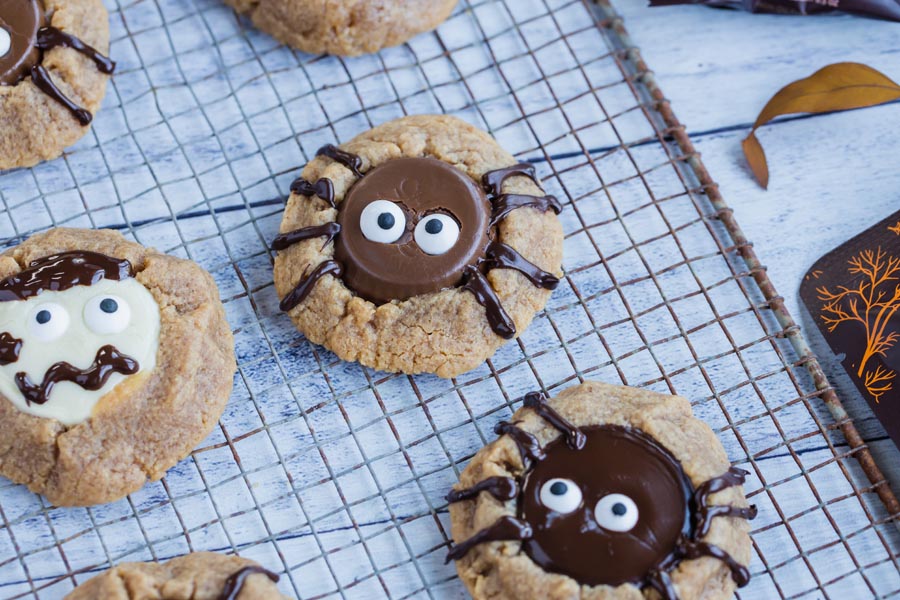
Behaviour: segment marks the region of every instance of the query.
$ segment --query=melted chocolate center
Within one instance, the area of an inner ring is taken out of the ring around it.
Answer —
[[[644,584],[650,573],[670,562],[678,549],[680,537],[689,538],[691,531],[690,507],[693,489],[677,460],[651,438],[637,430],[613,426],[594,426],[581,429],[585,437],[583,449],[573,449],[562,436],[546,446],[544,459],[536,463],[526,476],[519,508],[521,519],[533,526],[532,536],[522,544],[525,552],[546,571],[569,575],[581,583],[591,585]],[[632,530],[621,532],[606,529],[599,524],[595,511],[599,501],[610,494],[622,494],[629,497],[637,507],[638,519]],[[580,488],[582,501],[576,509],[566,514],[549,509],[541,502],[541,489],[552,479],[567,479]]]
[[[9,49],[0,56],[0,85],[11,86],[16,84],[28,75],[32,67],[40,62],[41,52],[37,42],[38,32],[46,23],[44,8],[38,0],[0,0],[0,36],[9,38]],[[0,53],[6,47],[5,40],[0,40]]]
[[[336,241],[335,257],[344,267],[344,283],[360,296],[379,304],[437,291],[461,284],[467,267],[476,265],[485,254],[491,218],[491,207],[483,191],[465,173],[442,161],[431,158],[399,158],[385,163],[371,170],[352,187],[341,204],[338,220],[342,230]],[[362,230],[360,220],[364,209],[375,200],[386,200],[398,205],[406,219],[405,230],[395,243],[381,243],[367,239]],[[448,215],[459,224],[459,237],[453,246],[443,254],[428,254],[417,245],[413,231],[419,221],[434,213]]]

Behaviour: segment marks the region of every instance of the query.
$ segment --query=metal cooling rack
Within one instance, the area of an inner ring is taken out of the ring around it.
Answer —
[[[282,573],[281,589],[298,598],[465,598],[453,566],[443,564],[450,528],[444,495],[475,451],[494,438],[492,425],[510,415],[525,392],[539,388],[553,394],[588,377],[680,393],[692,399],[695,413],[715,429],[732,459],[752,472],[745,489],[761,511],[753,526],[752,582],[740,598],[899,596],[897,504],[747,242],[610,5],[578,0],[463,0],[447,24],[401,47],[353,60],[294,53],[238,20],[216,0],[111,0],[112,51],[120,65],[91,133],[60,160],[0,175],[0,234],[8,246],[50,226],[113,227],[146,245],[195,260],[214,274],[235,332],[239,370],[231,400],[216,432],[164,478],[119,503],[87,509],[60,509],[4,480],[0,485],[0,598],[58,598],[99,571],[122,561],[162,560],[198,549],[240,553]],[[426,112],[455,114],[488,130],[519,158],[534,163],[547,190],[565,202],[566,276],[547,308],[517,342],[507,344],[487,364],[455,380],[388,375],[349,364],[303,340],[277,308],[268,244],[275,236],[290,182],[321,144],[348,138],[390,118]]]

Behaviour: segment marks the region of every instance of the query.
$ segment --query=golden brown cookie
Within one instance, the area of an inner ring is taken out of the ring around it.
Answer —
[[[747,472],[731,466],[722,447],[711,429],[693,416],[687,399],[639,389],[588,382],[564,391],[548,402],[540,393],[528,394],[510,422],[500,422],[495,430],[501,437],[478,452],[463,472],[458,486],[448,495],[454,544],[447,558],[457,560],[457,571],[476,600],[537,598],[602,600],[650,597],[711,600],[728,598],[749,580],[750,537],[747,520],[756,516],[755,507],[748,507],[741,487]]]
[[[198,552],[173,559],[163,564],[151,563],[123,563],[85,582],[66,596],[65,600],[279,600],[284,598],[277,589],[278,576],[266,570],[253,561],[235,556],[229,556],[206,552]]]
[[[56,157],[84,135],[105,94],[107,80],[116,65],[102,54],[108,52],[109,38],[108,14],[100,0],[4,0],[0,5],[0,169],[28,166]]]
[[[458,0],[224,0],[240,13],[248,14],[256,27],[285,44],[310,53],[324,53],[349,56],[375,52],[382,48],[398,45],[420,33],[432,30],[449,17]]]
[[[141,488],[149,480],[158,480],[212,431],[230,395],[235,367],[233,340],[212,276],[194,262],[165,255],[124,239],[120,233],[106,230],[55,229],[34,236],[0,257],[0,474],[41,494],[57,506],[80,506],[111,502]]]
[[[554,197],[545,195],[537,183],[532,165],[519,164],[486,133],[454,117],[422,115],[397,119],[363,133],[341,147],[324,146],[294,183],[274,247],[277,251],[274,277],[282,308],[309,340],[327,347],[343,359],[386,371],[410,373],[430,372],[446,378],[468,371],[490,357],[505,341],[519,335],[545,305],[561,274],[563,232],[557,214],[561,207]]]

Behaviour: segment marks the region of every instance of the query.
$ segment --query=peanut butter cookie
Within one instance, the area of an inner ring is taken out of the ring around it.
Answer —
[[[125,240],[118,232],[71,229],[55,229],[32,237],[0,257],[0,473],[60,506],[84,506],[114,501],[161,477],[212,430],[230,395],[235,365],[232,336],[212,277],[195,263],[162,254]]]
[[[279,253],[275,261],[275,284],[283,309],[310,341],[324,345],[343,359],[386,371],[410,373],[427,372],[450,378],[473,368],[492,355],[500,345],[520,334],[546,303],[560,276],[563,234],[557,214],[562,207],[554,197],[543,194],[530,164],[519,164],[487,134],[455,117],[420,115],[388,122],[360,135],[340,147],[324,146],[294,183],[274,247]]]

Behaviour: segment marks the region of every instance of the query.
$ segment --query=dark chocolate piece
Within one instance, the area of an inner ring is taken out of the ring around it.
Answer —
[[[0,335],[0,365],[5,365],[13,363],[18,360],[23,341],[6,332],[2,332]]]
[[[107,57],[76,37],[51,26],[48,26],[38,30],[36,42],[37,47],[43,50],[48,50],[58,47],[67,47],[73,49],[92,60],[100,72],[107,74],[112,74],[115,69],[115,63]]]
[[[562,433],[565,437],[567,445],[574,450],[579,450],[583,448],[586,440],[584,433],[559,414],[556,410],[546,403],[544,395],[539,392],[530,392],[524,396],[523,403],[524,406],[533,410],[544,420]]]
[[[483,480],[470,487],[457,490],[452,490],[446,495],[446,500],[451,503],[467,500],[475,498],[483,491],[490,493],[493,497],[499,500],[506,501],[512,500],[517,497],[519,490],[518,485],[512,477],[495,476]]]
[[[492,199],[493,211],[491,225],[494,226],[502,220],[510,213],[514,210],[525,207],[531,207],[543,212],[551,209],[558,215],[562,210],[562,206],[556,197],[551,195],[541,196],[534,196],[515,194],[503,194]]]
[[[280,309],[286,312],[291,310],[304,300],[309,294],[319,279],[325,275],[330,274],[336,277],[341,277],[342,272],[342,268],[340,264],[332,260],[327,260],[318,265],[308,276],[300,281],[295,287],[280,303]]]
[[[505,339],[512,339],[516,333],[515,324],[504,309],[499,299],[487,280],[476,267],[468,266],[466,270],[466,280],[462,287],[472,293],[476,299],[485,309],[488,322],[493,332]]]
[[[273,250],[283,250],[300,241],[317,237],[326,237],[323,247],[332,242],[340,231],[340,225],[335,222],[329,222],[321,225],[305,227],[293,231],[278,235],[273,241],[272,246]]]
[[[694,495],[695,515],[695,526],[696,538],[704,537],[708,532],[714,517],[719,516],[728,516],[749,519],[756,518],[757,510],[755,506],[741,507],[726,505],[709,505],[709,496],[725,489],[743,484],[748,472],[737,467],[731,467],[726,473],[705,482],[697,488]]]
[[[359,156],[343,150],[331,144],[327,144],[319,149],[316,154],[318,156],[325,156],[341,164],[353,172],[357,177],[362,178],[363,174],[359,171],[362,167],[362,160]]]
[[[259,566],[253,565],[245,567],[228,577],[225,583],[225,587],[217,600],[236,600],[240,594],[246,581],[251,575],[258,574],[265,575],[268,579],[274,583],[278,582],[280,578],[278,575]]]
[[[31,262],[27,268],[0,281],[0,302],[26,300],[45,291],[63,291],[79,285],[91,286],[102,279],[122,280],[134,276],[131,264],[127,259],[120,259],[89,251],[73,251],[48,256]]]
[[[559,283],[558,277],[541,269],[523,257],[518,251],[507,245],[496,241],[492,241],[485,252],[487,257],[482,263],[488,270],[496,268],[507,268],[516,270],[523,274],[534,286],[550,290],[556,289]]]
[[[500,518],[489,527],[480,531],[468,539],[453,546],[449,551],[445,560],[445,564],[453,560],[458,560],[465,556],[471,548],[483,543],[498,541],[517,541],[529,539],[533,533],[529,524],[510,516],[505,516]]]
[[[545,454],[537,438],[530,433],[521,429],[514,424],[506,421],[501,421],[496,424],[493,431],[498,435],[509,435],[517,447],[522,457],[523,461],[530,460],[540,461],[545,458]]]
[[[139,369],[139,364],[135,359],[120,353],[113,345],[104,345],[97,352],[93,363],[86,369],[80,369],[64,361],[53,364],[46,372],[40,385],[34,384],[25,372],[16,373],[15,380],[19,389],[26,400],[26,404],[37,404],[41,405],[47,402],[50,394],[56,383],[67,381],[72,382],[86,390],[99,390],[114,372],[126,375],[135,374]]]
[[[86,126],[90,124],[92,120],[92,114],[87,110],[75,104],[56,87],[45,68],[39,64],[31,68],[31,77],[34,84],[46,94],[64,107],[78,120],[81,125]]]
[[[537,183],[534,166],[528,163],[520,163],[509,167],[490,171],[484,174],[482,178],[482,182],[485,190],[493,196],[499,196],[502,192],[502,185],[509,177],[519,175],[528,177]]]
[[[0,27],[8,33],[10,38],[10,46],[8,51],[0,57],[0,86],[13,86],[29,75],[32,68],[41,61],[41,52],[37,45],[38,30],[45,25],[46,19],[43,7],[38,0],[3,0],[0,4]]]
[[[336,208],[334,188],[333,183],[330,179],[324,178],[318,179],[314,184],[309,182],[302,178],[297,178],[290,186],[291,191],[297,194],[309,197],[314,196],[326,201],[332,208]]]
[[[431,158],[399,158],[387,162],[371,170],[351,188],[341,204],[338,220],[342,229],[335,246],[335,258],[345,267],[344,283],[358,295],[377,304],[408,298],[457,286],[462,282],[466,268],[477,264],[483,256],[488,243],[490,204],[482,191],[464,172],[442,161]],[[377,199],[397,204],[406,219],[405,230],[395,243],[382,243],[367,239],[360,226],[363,210]],[[416,223],[435,213],[447,214],[458,223],[460,230],[456,243],[443,254],[431,255],[420,249],[413,235]]]

